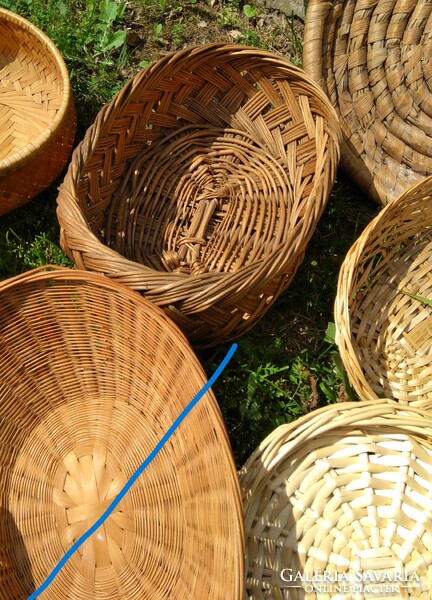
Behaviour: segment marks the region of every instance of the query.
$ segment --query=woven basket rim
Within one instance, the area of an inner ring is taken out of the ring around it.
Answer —
[[[314,439],[317,425],[321,420],[326,422],[325,428],[320,433],[331,431],[341,428],[367,427],[367,420],[374,419],[379,425],[385,422],[392,423],[384,420],[393,415],[400,421],[393,420],[392,426],[406,430],[410,430],[416,434],[427,426],[432,431],[432,414],[418,406],[404,405],[390,398],[382,398],[372,402],[364,400],[337,403],[319,408],[293,421],[279,426],[270,433],[258,446],[247,460],[239,472],[240,477],[264,450],[268,448],[269,454],[274,454],[275,445],[269,442],[275,439],[289,441],[294,449],[306,445],[309,439]],[[425,434],[426,442],[432,446],[432,439]],[[336,413],[333,418],[325,418],[332,413]]]
[[[353,285],[354,271],[353,267],[364,254],[370,239],[376,233],[384,228],[388,215],[397,215],[399,211],[399,205],[420,189],[432,186],[432,176],[429,176],[404,191],[396,198],[381,208],[379,212],[365,228],[361,234],[355,241],[348,251],[341,266],[338,277],[337,292],[334,303],[335,340],[341,355],[342,360],[346,365],[347,361],[355,362],[361,375],[363,388],[362,399],[375,402],[378,398],[373,390],[360,363],[352,340],[351,329],[346,327],[344,323],[351,324],[350,309],[351,296],[354,292]],[[426,400],[416,401],[416,407],[427,409],[431,408],[432,400]],[[345,290],[349,292],[350,296],[341,292]]]
[[[81,172],[94,147],[110,128],[112,119],[127,108],[128,99],[137,87],[141,91],[145,90],[148,80],[154,86],[154,77],[163,77],[165,69],[170,69],[172,62],[183,62],[190,57],[197,58],[215,50],[223,55],[247,56],[252,53],[271,63],[287,68],[297,81],[304,82],[312,89],[315,96],[333,114],[331,125],[335,140],[340,147],[342,143],[342,133],[336,111],[319,85],[308,76],[305,71],[292,63],[286,58],[262,49],[235,43],[215,42],[209,44],[187,47],[179,51],[170,52],[154,63],[136,73],[115,95],[111,101],[100,109],[93,123],[88,129],[82,143],[74,149],[65,178],[59,187],[59,193],[57,197],[57,217],[64,212],[74,221],[75,230],[78,235],[90,238],[92,243],[104,257],[105,273],[125,275],[125,270],[132,276],[142,274],[152,274],[169,278],[173,287],[191,279],[189,274],[157,270],[127,258],[115,250],[105,245],[91,230],[87,221],[76,200],[69,190],[74,189],[74,179],[77,173]],[[234,272],[213,271],[194,276],[207,281],[208,285],[223,285],[225,295],[229,286],[238,289],[236,282],[239,276],[253,276],[258,280],[267,274],[269,264],[273,272],[272,277],[276,277],[283,270],[286,259],[284,251],[288,245],[283,241],[272,254],[253,263],[244,265]],[[108,257],[116,267],[107,266]],[[310,194],[310,205],[313,206],[313,194]]]
[[[47,145],[58,130],[66,117],[71,98],[71,87],[69,75],[65,62],[58,48],[50,38],[30,21],[21,16],[6,9],[0,7],[0,20],[8,21],[17,26],[18,29],[26,30],[41,41],[45,45],[55,62],[60,71],[64,88],[60,107],[50,127],[40,134],[22,150],[16,152],[5,158],[0,160],[0,176],[13,171],[22,166],[31,158],[34,153],[38,152]]]

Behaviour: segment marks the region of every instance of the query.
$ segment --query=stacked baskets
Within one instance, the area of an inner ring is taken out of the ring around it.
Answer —
[[[269,599],[408,597],[429,599],[432,586],[432,517],[430,510],[432,465],[431,392],[432,337],[431,230],[432,164],[430,150],[431,117],[429,83],[430,3],[332,1],[310,0],[306,17],[304,48],[305,70],[320,84],[337,110],[343,134],[341,164],[360,187],[379,204],[388,204],[370,224],[349,251],[340,272],[335,309],[337,341],[349,378],[362,401],[325,407],[276,430],[263,441],[240,472],[246,532],[246,598]]]
[[[0,454],[2,478],[1,597],[26,597],[34,593],[65,553],[80,544],[50,583],[49,598],[186,598],[240,599],[244,586],[242,518],[237,476],[220,412],[210,391],[155,458],[153,466],[123,495],[124,487],[205,380],[198,363],[175,325],[154,305],[159,303],[193,340],[208,346],[246,332],[267,310],[293,278],[323,210],[333,183],[339,156],[340,131],[335,114],[324,94],[298,69],[271,54],[239,46],[215,44],[170,55],[136,76],[99,114],[74,156],[57,202],[62,232],[62,244],[78,267],[101,272],[111,277],[80,271],[41,269],[0,284],[0,407]],[[59,131],[74,109],[65,94],[56,98],[48,91],[45,110],[58,109],[39,146],[63,157],[56,144],[64,145]],[[36,160],[36,149],[22,146],[13,175],[14,179],[25,166],[38,186],[39,161],[49,161],[48,153]],[[103,525],[83,542],[82,536],[103,513]],[[42,76],[52,79],[41,52]],[[128,287],[139,291],[154,302],[150,304]],[[5,198],[11,194],[4,179]],[[121,494],[120,504],[111,504]]]

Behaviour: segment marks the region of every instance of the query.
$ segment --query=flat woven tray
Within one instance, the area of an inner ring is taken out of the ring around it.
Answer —
[[[58,198],[58,216],[62,232],[62,246],[79,268],[99,271],[138,291],[167,311],[192,341],[209,346],[241,335],[254,325],[292,281],[323,210],[332,186],[339,157],[340,130],[335,113],[322,91],[303,72],[284,59],[264,51],[237,45],[209,44],[167,56],[134,77],[100,113],[75,152]]]
[[[27,20],[14,13],[0,8],[0,215],[18,207],[39,194],[57,178],[65,166],[71,152],[76,128],[75,112],[67,68],[59,51],[52,41],[41,31]]]
[[[414,598],[430,599],[432,587],[432,486],[432,418],[421,410],[383,400],[372,403],[363,402],[335,404],[313,412],[292,423],[281,426],[266,438],[246,463],[240,474],[246,529],[246,599],[284,600],[398,598]]]
[[[304,38],[304,69],[323,89],[338,112],[343,133],[341,165],[359,187],[381,205],[397,197],[406,189],[432,173],[432,102],[431,91],[432,5],[429,1],[361,0],[310,0],[306,14]]]
[[[432,307],[409,296],[404,292],[432,299],[432,212],[430,208],[432,197],[432,176],[411,188],[382,210],[367,227],[348,252],[340,271],[335,307],[335,317],[337,340],[341,356],[352,384],[361,398],[365,400],[375,399],[381,396],[393,398],[404,404],[411,404],[432,408]]]
[[[63,269],[53,271],[31,272],[0,284],[0,599],[25,599],[41,585],[76,540],[94,524],[171,427],[177,417],[206,382],[206,376],[181,332],[158,308],[124,286],[97,274]],[[70,558],[40,598],[55,600],[154,600],[240,600],[244,588],[243,525],[238,480],[224,424],[212,391],[204,395],[103,524]]]

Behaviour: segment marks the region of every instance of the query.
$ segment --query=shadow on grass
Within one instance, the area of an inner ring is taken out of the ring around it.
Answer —
[[[255,326],[252,331],[238,340],[239,348],[214,390],[226,422],[237,465],[241,465],[267,434],[280,424],[288,422],[321,406],[347,398],[332,357],[338,349],[324,338],[329,322],[334,322],[333,307],[336,295],[339,270],[347,252],[364,228],[379,211],[379,207],[356,190],[341,174],[330,196],[326,209],[308,246],[304,260],[288,289],[281,295],[272,308]],[[228,348],[228,343],[214,349],[197,353],[209,374]]]

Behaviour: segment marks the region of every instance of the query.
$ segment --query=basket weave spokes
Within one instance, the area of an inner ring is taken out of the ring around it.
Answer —
[[[275,251],[284,238],[287,209],[291,205],[293,194],[287,173],[278,162],[246,134],[235,130],[221,130],[203,126],[192,128],[186,128],[152,145],[137,157],[110,207],[105,234],[106,243],[124,256],[157,270],[191,274],[219,271],[232,272]]]
[[[41,585],[70,548],[102,515],[162,439],[207,380],[183,335],[157,307],[141,298],[138,294],[97,274],[63,269],[51,272],[32,272],[0,284],[0,600],[25,599]],[[188,599],[240,600],[243,588],[242,515],[235,467],[219,408],[211,391],[205,394],[130,488],[99,529],[83,542],[41,596],[55,600],[101,600]]]
[[[430,598],[432,567],[428,558],[432,549],[431,489],[432,465],[432,420],[427,412],[386,401],[373,403],[342,403],[316,411],[290,424],[281,426],[265,439],[247,462],[240,474],[246,524],[246,597],[255,600],[273,599],[306,600],[326,598],[356,598],[399,597]],[[386,585],[391,586],[392,594],[385,594]]]

